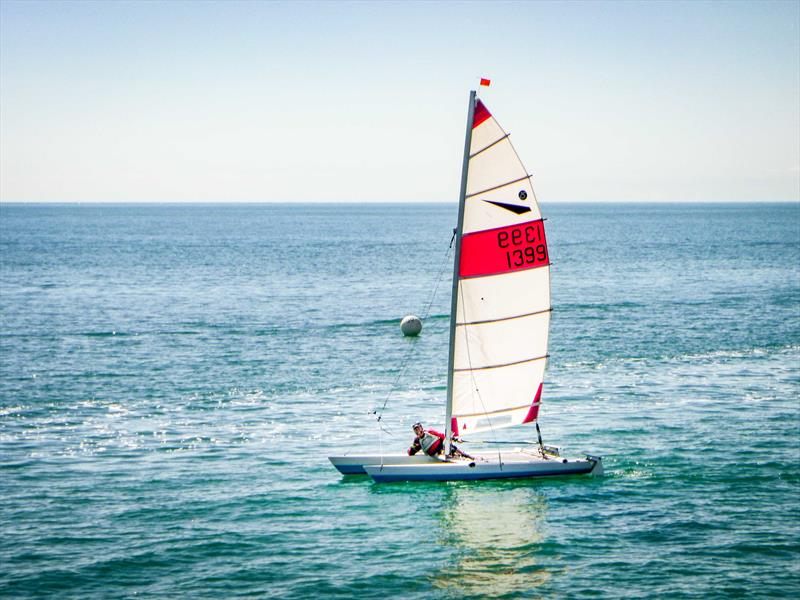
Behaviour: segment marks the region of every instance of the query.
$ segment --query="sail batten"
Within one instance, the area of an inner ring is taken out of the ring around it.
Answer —
[[[481,366],[454,369],[455,372],[473,371],[478,371],[491,369],[495,369],[536,361],[543,360],[549,357],[549,355],[541,355],[508,363],[498,364],[493,364]]]
[[[526,174],[525,176],[517,178],[513,180],[503,183],[472,193],[467,194],[465,198],[469,199],[473,197],[485,194],[489,192],[497,190],[531,178],[533,174]]]
[[[470,155],[470,160],[483,152],[487,150],[496,144],[501,142],[510,136],[507,132],[505,135],[477,151]]]
[[[549,267],[550,263],[544,224],[529,175],[512,144],[510,138],[481,101],[477,100],[473,108],[472,127],[468,134],[459,210],[458,255],[454,270],[451,342],[447,421],[448,431],[471,433],[530,423],[538,418],[546,361],[551,309]]]
[[[549,309],[522,314],[499,318],[480,321],[462,322],[456,322],[457,327],[490,323],[495,323],[537,315],[552,312],[552,308],[547,308]]]
[[[473,414],[469,414],[459,415],[462,417],[478,417],[489,416],[497,414],[506,412],[510,412],[522,410],[529,411],[531,404],[526,404],[521,406],[506,408],[495,411],[488,412],[484,412]]]

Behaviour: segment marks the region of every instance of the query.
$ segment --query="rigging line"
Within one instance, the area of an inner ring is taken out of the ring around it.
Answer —
[[[380,424],[388,401],[397,385],[404,372],[408,362],[415,349],[415,345],[411,344],[401,362],[401,366],[396,377],[385,398],[380,410],[373,410],[371,414],[376,415],[379,425],[389,436],[394,436]],[[438,289],[443,273],[451,252],[456,235],[456,230],[453,230],[453,234],[440,266],[435,285],[424,316],[423,320],[428,317]]]
[[[439,272],[437,278],[431,297],[425,312],[423,319],[427,319],[430,313],[430,310],[434,301],[445,268],[448,262],[449,256],[458,230],[454,229],[449,245],[444,258],[439,268]]]
[[[376,421],[377,424],[380,430],[381,431],[386,434],[390,437],[396,437],[394,433],[393,434],[391,430],[384,427],[381,421],[381,420],[380,416]],[[368,414],[376,414],[376,411],[372,411]]]

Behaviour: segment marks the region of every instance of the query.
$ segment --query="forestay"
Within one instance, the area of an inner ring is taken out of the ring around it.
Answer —
[[[537,418],[545,370],[551,305],[548,254],[544,225],[528,174],[511,143],[510,139],[481,101],[474,104],[461,229],[460,254],[456,271],[455,331],[451,351],[452,383],[449,430],[457,436],[533,422]]]

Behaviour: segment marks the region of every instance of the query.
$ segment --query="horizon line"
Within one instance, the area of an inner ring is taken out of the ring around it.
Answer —
[[[0,205],[186,205],[290,205],[294,204],[301,205],[421,205],[429,204],[453,205],[458,204],[458,200],[432,200],[428,201],[414,200],[399,201],[391,200],[358,201],[354,200],[343,201],[337,200],[324,201],[246,200],[4,200],[0,199]],[[539,204],[785,204],[800,203],[800,197],[793,199],[744,200],[552,200],[538,201]]]

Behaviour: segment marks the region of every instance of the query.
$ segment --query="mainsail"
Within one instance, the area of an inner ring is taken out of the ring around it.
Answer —
[[[470,97],[469,116],[462,186],[452,304],[447,416],[447,434],[463,435],[533,422],[537,418],[545,370],[551,306],[548,253],[544,225],[528,174],[511,143],[509,136],[473,92]]]

